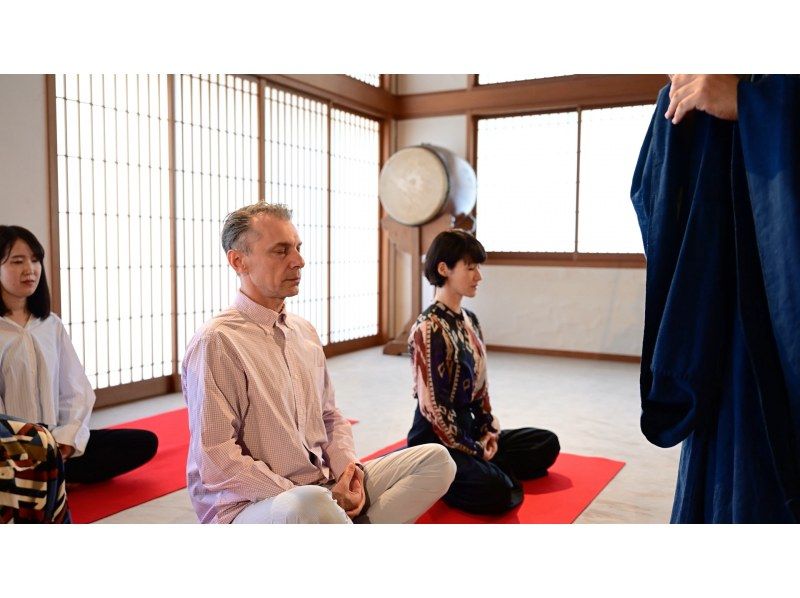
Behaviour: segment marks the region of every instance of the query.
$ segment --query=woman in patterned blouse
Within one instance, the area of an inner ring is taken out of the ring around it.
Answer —
[[[442,499],[449,505],[473,513],[502,513],[519,505],[524,497],[520,481],[544,476],[561,450],[557,436],[550,431],[532,428],[501,430],[497,418],[493,416],[487,386],[485,348],[477,316],[461,306],[462,298],[475,296],[481,277],[479,265],[486,260],[486,253],[480,242],[467,232],[455,229],[438,234],[426,255],[425,276],[436,288],[434,301],[416,320],[409,337],[414,379],[414,398],[418,401],[413,423],[408,435],[408,446],[437,442],[446,446],[457,465],[456,478]]]

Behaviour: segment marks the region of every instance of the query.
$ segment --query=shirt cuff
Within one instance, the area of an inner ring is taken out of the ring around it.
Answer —
[[[66,425],[57,427],[52,430],[52,434],[59,445],[62,444],[73,446],[75,451],[71,457],[76,457],[80,456],[84,453],[89,437],[89,430],[80,424],[68,424]]]
[[[329,462],[329,466],[335,480],[338,480],[341,475],[342,475],[349,464],[357,461],[356,457],[352,454],[344,454],[338,453],[335,455],[328,455]]]

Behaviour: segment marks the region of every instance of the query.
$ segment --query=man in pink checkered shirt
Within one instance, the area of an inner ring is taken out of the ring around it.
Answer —
[[[234,523],[342,523],[359,522],[392,523],[413,522],[446,492],[455,475],[455,465],[444,447],[432,444],[402,450],[363,464],[355,456],[350,424],[337,409],[320,339],[310,322],[284,311],[284,299],[298,294],[304,260],[300,253],[301,242],[288,210],[284,205],[259,203],[229,213],[223,226],[222,241],[229,263],[239,277],[241,287],[232,306],[200,327],[189,344],[183,363],[182,389],[188,405],[191,438],[186,472],[191,500],[201,522]]]

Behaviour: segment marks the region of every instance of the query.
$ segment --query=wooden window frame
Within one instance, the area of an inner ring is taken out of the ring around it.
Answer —
[[[487,251],[487,265],[557,267],[610,268],[646,268],[645,256],[641,253],[583,252],[578,251],[579,219],[580,198],[579,193],[580,165],[581,109],[507,114],[472,116],[468,124],[472,141],[467,145],[471,153],[470,157],[473,168],[477,171],[478,131],[478,122],[483,119],[500,118],[510,116],[518,116],[578,112],[576,150],[578,157],[576,178],[574,240],[575,251],[569,252],[517,252]],[[479,201],[472,214],[477,217]],[[619,107],[639,104],[625,104]]]
[[[669,81],[666,75],[615,75],[579,75],[485,85],[471,85],[464,89],[438,92],[405,95],[396,97],[395,119],[406,119],[469,114],[477,116],[501,116],[564,111],[577,108],[584,109],[655,103],[659,89]]]
[[[478,121],[485,118],[492,118],[568,112],[581,112],[588,109],[625,107],[646,104],[654,102],[659,88],[666,83],[666,76],[658,75],[633,76],[619,75],[601,76],[571,75],[571,76],[501,83],[485,84],[483,88],[500,89],[524,89],[530,92],[543,89],[546,93],[531,94],[532,99],[529,103],[516,106],[500,105],[495,109],[480,107],[467,111],[468,121],[467,144],[468,159],[477,172]],[[602,268],[646,268],[646,262],[643,253],[610,253],[580,252],[576,250],[571,252],[487,252],[487,265]],[[615,83],[625,82],[623,94],[603,84],[600,90],[592,96],[590,88],[592,81],[606,81],[610,79]],[[561,102],[554,102],[551,96],[555,84],[568,86],[569,92],[564,95]],[[575,246],[577,248],[579,204],[578,180],[576,175]],[[580,159],[580,119],[579,117],[576,150]],[[478,76],[475,74],[474,85],[478,86]],[[477,215],[479,204],[473,213]]]

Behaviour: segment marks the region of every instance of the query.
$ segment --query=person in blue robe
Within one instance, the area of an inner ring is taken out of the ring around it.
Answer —
[[[800,76],[774,75],[748,77],[678,75],[662,90],[636,166],[630,194],[641,228],[647,265],[645,320],[640,379],[643,435],[655,445],[667,448],[683,442],[671,521],[677,523],[720,522],[788,523],[800,521],[800,226]]]

